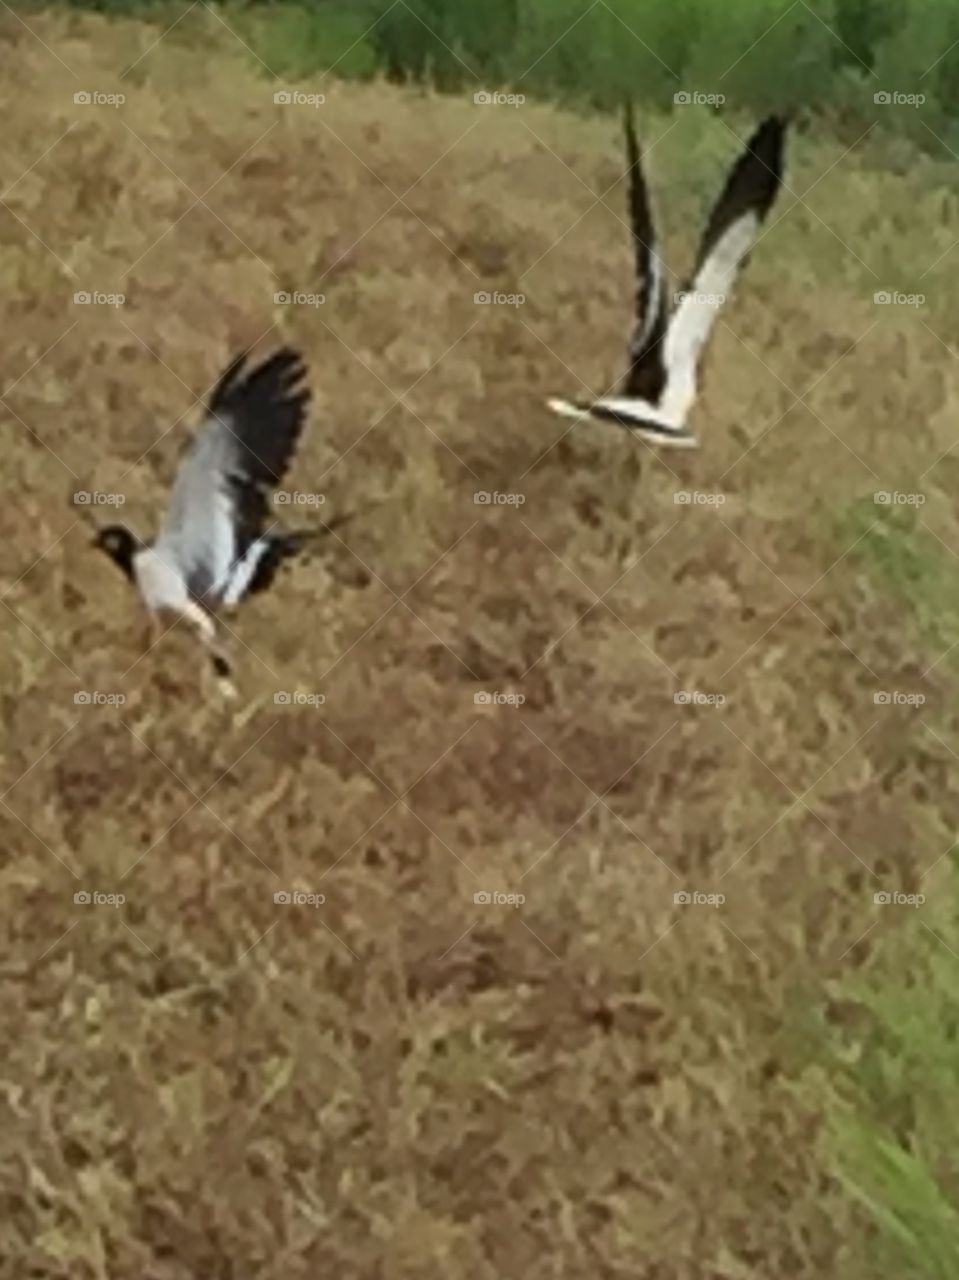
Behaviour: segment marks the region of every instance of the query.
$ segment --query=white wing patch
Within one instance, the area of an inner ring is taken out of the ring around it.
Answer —
[[[260,538],[251,543],[242,559],[232,566],[226,580],[219,584],[222,591],[222,605],[227,606],[235,606],[245,596],[263,556],[268,551],[268,541],[264,538]]]
[[[749,211],[733,223],[720,237],[696,274],[691,287],[685,294],[670,319],[664,346],[667,384],[661,399],[661,410],[669,421],[684,423],[696,396],[697,369],[703,346],[710,333],[719,310],[733,286],[741,264],[754,242],[761,221],[755,212]]]

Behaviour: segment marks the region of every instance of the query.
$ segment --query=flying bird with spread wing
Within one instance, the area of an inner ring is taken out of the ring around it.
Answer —
[[[191,622],[211,654],[213,669],[232,694],[231,665],[223,650],[215,618],[218,611],[270,586],[282,562],[300,551],[307,539],[326,532],[340,521],[329,522],[317,531],[277,529],[270,519],[270,497],[290,464],[304,426],[310,398],[301,354],[285,346],[255,367],[247,369],[247,353],[237,356],[224,372],[207,402],[206,415],[177,472],[163,525],[152,542],[144,542],[123,524],[98,528],[94,544],[111,557],[137,589],[149,611],[154,629],[162,616]]]
[[[697,369],[719,310],[745,263],[782,182],[785,121],[771,116],[757,128],[733,167],[707,222],[691,277],[670,313],[664,287],[664,268],[656,246],[656,238],[630,103],[625,110],[625,134],[629,173],[629,208],[636,263],[636,317],[629,345],[629,368],[619,391],[594,401],[552,398],[548,406],[561,415],[610,422],[623,426],[650,443],[670,447],[695,447],[699,441],[686,425],[697,394]]]

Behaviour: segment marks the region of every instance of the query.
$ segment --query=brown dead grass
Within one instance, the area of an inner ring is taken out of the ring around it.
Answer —
[[[807,205],[785,198],[712,347],[699,455],[659,460],[618,433],[567,429],[541,407],[547,393],[606,387],[618,371],[631,283],[621,187],[612,187],[621,168],[615,127],[531,105],[521,111],[326,81],[323,110],[279,108],[228,34],[191,53],[139,26],[32,19],[40,44],[10,15],[3,19],[6,212],[0,207],[6,496],[0,533],[4,801],[0,1271],[14,1277],[186,1280],[198,1277],[741,1280],[844,1275],[852,1215],[819,1162],[815,1111],[794,1101],[788,1076],[806,1051],[802,1026],[836,980],[881,948],[873,890],[909,886],[948,847],[957,817],[950,665],[919,625],[852,546],[846,515],[877,489],[926,489],[928,524],[959,548],[946,460],[915,481],[949,446],[957,397],[948,318],[958,254],[930,273],[923,315],[871,305],[874,288],[906,288],[955,238],[955,201],[931,162],[905,176],[881,172],[882,153],[798,137],[789,181]],[[124,492],[129,523],[149,531],[202,396],[235,348],[284,338],[303,346],[312,368],[316,411],[290,486],[327,495],[326,512],[362,511],[333,546],[236,619],[244,695],[236,709],[209,699],[192,645],[175,633],[139,662],[137,605],[68,502],[75,488]],[[670,261],[687,262],[697,219],[737,144],[715,118],[689,114],[652,154]],[[922,713],[873,705],[882,688],[925,691]],[[123,109],[73,106],[76,88],[127,92]],[[74,289],[125,292],[123,309],[73,306]],[[273,308],[275,289],[323,291],[325,306]],[[322,908],[274,906],[273,893],[294,888],[326,895]],[[727,495],[720,511],[673,503],[679,488]],[[273,704],[277,689],[324,693],[322,710]],[[474,306],[482,288],[525,293],[523,308]],[[674,906],[681,889],[725,893],[722,909]],[[723,693],[724,707],[675,705],[677,688]],[[521,509],[474,505],[476,490],[523,493]],[[73,905],[78,889],[127,895],[120,908]],[[123,708],[75,705],[77,689],[124,694]],[[522,892],[523,907],[474,906],[474,892]],[[476,707],[478,690],[523,693],[524,706]]]

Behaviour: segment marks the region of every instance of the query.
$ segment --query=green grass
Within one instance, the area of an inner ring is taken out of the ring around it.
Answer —
[[[724,95],[728,102],[753,114],[776,108],[829,108],[862,129],[872,122],[909,135],[926,148],[938,147],[937,137],[959,140],[959,8],[950,0],[928,0],[920,7],[894,0],[817,0],[790,8],[780,0],[737,0],[736,5],[717,5],[711,0],[613,0],[592,6],[585,0],[486,0],[482,6],[455,0],[319,0],[313,3],[230,3],[220,11],[257,57],[276,75],[309,75],[335,68],[338,75],[363,78],[377,71],[394,80],[429,84],[449,90],[509,85],[531,95],[600,108],[614,107],[627,92],[646,105],[664,107],[681,90]],[[69,7],[168,22],[183,16],[184,4],[159,0],[66,0]],[[877,91],[925,95],[922,107],[876,105],[872,99]],[[204,7],[188,14],[175,33],[180,40],[210,18]]]
[[[928,1157],[911,1152],[885,1136],[853,1111],[835,1125],[842,1183],[873,1219],[879,1234],[873,1262],[882,1269],[875,1274],[909,1280],[953,1280],[959,1272],[959,1213],[954,1199],[944,1191],[930,1165]]]
[[[816,1099],[826,1099],[828,1161],[841,1185],[863,1211],[867,1229],[850,1237],[850,1277],[875,1280],[953,1280],[959,1273],[959,1162],[948,1122],[959,1086],[959,1016],[955,996],[959,973],[959,897],[956,893],[957,852],[951,850],[948,870],[941,865],[917,886],[930,900],[918,909],[883,907],[875,967],[834,990],[835,1003],[854,1010],[853,1031],[826,1032],[826,1058],[807,1072]],[[954,603],[956,566],[952,555],[914,509],[886,508],[864,499],[848,512],[839,529],[844,545],[858,538],[855,554],[875,590],[898,601],[923,640],[938,652],[947,651],[959,633],[959,610]]]
[[[924,640],[939,653],[949,648],[959,634],[959,608],[955,588],[958,566],[953,555],[924,523],[915,508],[883,507],[866,498],[853,506],[840,523],[838,533],[839,541],[846,546],[856,542],[855,555],[877,587],[895,598],[907,609]]]
[[[959,1273],[959,1163],[950,1121],[959,1085],[959,1013],[954,996],[959,975],[959,916],[954,852],[950,871],[930,877],[928,904],[917,909],[892,932],[884,919],[880,925],[885,931],[875,968],[842,988],[842,1001],[858,1006],[858,1033],[832,1037],[831,1067],[813,1070],[816,1090],[826,1087],[830,1155],[840,1181],[874,1224],[875,1240],[860,1237],[862,1275],[902,1280],[953,1280]]]

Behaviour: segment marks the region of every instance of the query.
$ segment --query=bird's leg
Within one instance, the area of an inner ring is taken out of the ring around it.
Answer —
[[[236,688],[231,679],[232,667],[229,661],[219,649],[211,650],[211,660],[213,671],[217,678],[221,691],[229,698],[238,697]]]
[[[159,640],[161,633],[159,619],[156,611],[149,609],[142,630],[142,646],[143,656],[146,656]]]
[[[225,696],[232,698],[237,697],[237,690],[230,678],[233,668],[220,643],[213,617],[191,601],[188,607],[183,610],[183,614],[195,627],[201,641],[210,653],[211,665],[221,691]]]

